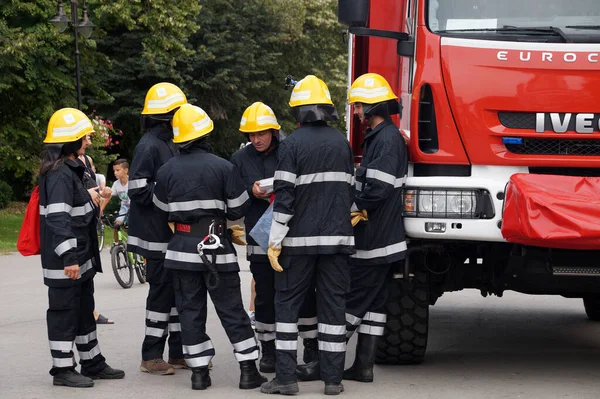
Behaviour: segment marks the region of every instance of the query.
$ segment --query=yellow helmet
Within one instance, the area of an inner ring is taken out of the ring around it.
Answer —
[[[62,108],[54,113],[50,119],[47,129],[47,135],[43,142],[49,144],[75,142],[86,135],[93,133],[93,127],[89,118],[82,111],[72,108]]]
[[[321,79],[313,75],[309,75],[297,82],[293,90],[289,103],[290,107],[295,107],[307,105],[318,105],[320,104],[333,105],[328,87]]]
[[[355,103],[373,104],[397,99],[386,79],[380,75],[375,73],[368,73],[362,75],[355,80],[348,93],[348,101],[350,104]]]
[[[240,126],[239,130],[244,133],[251,133],[263,131],[270,129],[280,130],[280,126],[272,109],[268,106],[261,102],[255,102],[245,110],[240,121]]]
[[[208,134],[214,129],[214,123],[204,110],[199,107],[189,104],[183,104],[175,114],[172,122],[174,139],[173,140],[174,143],[184,143],[199,138]]]
[[[148,91],[145,98],[144,108],[142,112],[143,115],[151,115],[166,114],[180,106],[187,103],[187,98],[181,89],[175,85],[170,83],[163,82],[153,85]]]

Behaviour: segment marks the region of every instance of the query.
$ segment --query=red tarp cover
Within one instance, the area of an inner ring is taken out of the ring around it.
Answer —
[[[582,177],[527,174],[514,174],[510,179],[507,188],[501,229],[503,237],[510,242],[543,247],[588,250],[600,250],[600,177]]]

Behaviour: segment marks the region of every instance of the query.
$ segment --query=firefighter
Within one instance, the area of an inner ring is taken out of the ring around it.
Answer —
[[[299,391],[295,373],[297,364],[296,358],[299,311],[314,279],[316,283],[318,318],[318,342],[321,378],[325,383],[325,394],[335,395],[344,391],[341,383],[346,350],[345,303],[344,295],[349,287],[348,257],[353,251],[354,239],[349,215],[353,197],[354,174],[352,153],[349,144],[342,133],[328,125],[327,121],[337,120],[338,116],[326,84],[316,76],[310,75],[295,84],[289,103],[293,114],[300,126],[280,144],[274,184],[275,195],[273,219],[270,234],[268,254],[271,265],[275,271],[276,347],[276,378],[260,387],[263,393],[293,394]]]
[[[128,194],[131,201],[129,221],[128,251],[136,253],[144,257],[147,263],[147,278],[149,289],[146,305],[145,337],[142,346],[142,361],[139,370],[155,375],[174,374],[174,368],[186,368],[181,345],[180,328],[175,302],[171,273],[164,268],[164,258],[168,243],[172,233],[168,226],[163,220],[164,216],[156,212],[152,202],[157,170],[174,155],[175,151],[172,141],[173,131],[170,123],[176,110],[182,105],[187,103],[186,96],[178,87],[170,83],[157,83],[147,92],[142,117],[142,129],[148,129],[134,150],[133,159],[130,171]],[[167,364],[163,359],[163,354],[167,337],[169,342],[169,360]]]
[[[87,190],[83,185],[84,165],[77,158],[85,152],[86,143],[85,136],[93,132],[92,123],[80,110],[64,108],[52,114],[47,130],[45,151],[40,170],[39,182],[40,214],[40,247],[44,282],[48,287],[49,307],[47,313],[47,325],[52,364],[50,373],[53,377],[53,384],[72,387],[92,387],[95,379],[121,379],[126,374],[121,370],[116,370],[107,365],[98,344],[94,314],[94,287],[93,278],[97,272],[102,272],[96,232],[97,216],[94,205],[98,206],[101,197],[96,187]],[[75,370],[76,365],[72,349],[74,342],[79,353],[81,374]]]
[[[275,115],[271,108],[261,102],[255,102],[245,110],[240,122],[240,132],[247,134],[251,143],[232,155],[231,161],[237,168],[246,186],[252,203],[244,215],[245,231],[250,232],[258,220],[268,208],[271,193],[260,188],[259,180],[273,178],[277,164],[277,148],[283,136]],[[275,373],[275,305],[274,271],[271,267],[266,252],[247,234],[247,258],[250,262],[250,268],[256,284],[255,312],[257,337],[261,343],[262,355],[259,365],[260,372]],[[317,349],[316,335],[317,331],[315,294],[313,290],[301,311],[299,322],[300,335],[304,340],[304,362],[316,361]]]
[[[211,296],[214,306],[233,348],[235,357],[241,366],[240,389],[258,388],[267,379],[260,375],[256,367],[259,352],[257,340],[242,302],[238,263],[231,235],[240,236],[240,230],[228,230],[226,219],[236,220],[242,217],[250,202],[249,194],[233,164],[211,153],[206,136],[213,131],[213,122],[201,108],[186,103],[178,110],[173,119],[174,143],[180,144],[180,153],[166,163],[158,172],[153,201],[155,205],[166,217],[169,223],[173,223],[174,233],[168,244],[165,260],[165,268],[172,270],[176,304],[180,319],[185,362],[192,371],[192,389],[203,390],[211,385],[208,365],[215,353],[212,342],[206,333],[207,291]],[[207,244],[206,249],[199,250],[198,245],[202,242]],[[212,241],[204,239],[209,233],[213,234]]]
[[[399,112],[399,103],[388,82],[380,75],[369,73],[358,77],[349,90],[348,99],[362,123],[368,125],[362,146],[363,152],[361,163],[356,172],[356,186],[352,217],[354,228],[356,254],[350,256],[351,289],[347,297],[346,319],[349,339],[355,330],[358,334],[355,361],[351,368],[344,372],[344,379],[365,382],[373,382],[373,366],[379,337],[383,335],[386,322],[387,279],[393,266],[405,258],[406,245],[402,213],[402,188],[406,179],[408,164],[407,146],[401,134],[389,116]]]

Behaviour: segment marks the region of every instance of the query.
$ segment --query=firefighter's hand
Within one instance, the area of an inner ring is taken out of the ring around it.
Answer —
[[[277,272],[281,272],[284,270],[281,266],[278,261],[278,257],[280,256],[282,248],[276,248],[271,245],[270,244],[268,250],[267,254],[272,268]]]
[[[97,191],[98,187],[94,187],[96,188],[91,188],[87,190],[91,198],[91,199],[95,206],[98,206],[100,202],[101,198],[101,196],[99,192]]]
[[[232,242],[236,244],[244,246],[245,245],[247,245],[246,241],[242,238],[244,235],[244,229],[242,226],[238,225],[233,225],[228,229],[231,235]]]
[[[271,195],[261,189],[260,186],[259,181],[256,181],[253,186],[252,188],[252,192],[255,197],[258,198],[267,198]]]
[[[368,220],[367,210],[361,210],[363,211],[359,211],[351,212],[351,222],[353,227],[357,225],[359,222]]]
[[[79,276],[79,266],[80,265],[77,264],[73,265],[64,267],[64,274],[68,277],[73,280],[77,280]]]

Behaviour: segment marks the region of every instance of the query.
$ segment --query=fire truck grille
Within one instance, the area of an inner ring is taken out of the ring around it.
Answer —
[[[499,112],[498,115],[500,122],[504,127],[516,129],[536,129],[536,113],[510,112]]]
[[[516,154],[541,155],[554,155],[577,156],[600,156],[600,140],[584,140],[576,139],[572,140],[564,139],[540,139],[524,138],[522,144],[506,144],[506,147],[509,152]]]

